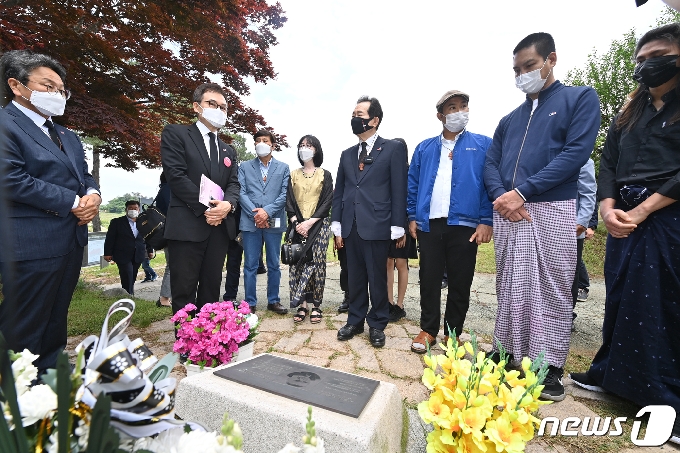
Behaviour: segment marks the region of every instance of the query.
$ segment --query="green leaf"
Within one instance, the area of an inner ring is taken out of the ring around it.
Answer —
[[[69,410],[72,404],[71,393],[70,367],[68,361],[68,356],[62,352],[57,358],[57,398],[58,406],[57,410],[58,432],[58,453],[68,453],[70,442],[69,436],[72,428],[72,422]]]
[[[92,418],[90,426],[90,432],[88,440],[88,451],[103,453],[112,453],[117,452],[119,444],[119,439],[118,435],[110,424],[111,398],[105,395],[100,395],[98,398],[92,413]]]
[[[4,336],[0,332],[0,376],[5,376],[10,378],[0,379],[0,386],[9,406],[11,415],[15,426],[14,430],[12,431],[14,439],[14,448],[10,451],[20,453],[28,453],[28,443],[25,431],[22,424],[21,417],[18,405],[15,385],[9,357],[7,344]]]

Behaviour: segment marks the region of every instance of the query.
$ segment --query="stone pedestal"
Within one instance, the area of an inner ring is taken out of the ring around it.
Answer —
[[[206,372],[181,380],[177,391],[176,412],[182,419],[196,421],[213,430],[219,429],[225,411],[241,426],[244,438],[243,452],[276,453],[290,441],[300,447],[307,415],[307,404],[295,401],[215,376],[212,372]],[[351,417],[320,408],[314,407],[313,412],[317,435],[323,438],[326,453],[379,453],[400,453],[403,424],[403,410],[401,398],[396,386],[382,381],[358,418]]]

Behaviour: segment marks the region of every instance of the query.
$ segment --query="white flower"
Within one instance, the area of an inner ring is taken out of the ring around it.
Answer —
[[[296,447],[294,444],[290,443],[289,443],[282,449],[277,453],[298,453],[300,452],[300,448]]]
[[[26,427],[31,425],[47,417],[57,409],[57,396],[48,385],[41,384],[33,387],[28,391],[18,397],[18,403],[20,412],[22,416],[22,425]]]
[[[252,313],[245,316],[247,323],[248,321],[249,329],[251,329],[251,330],[257,325],[258,321],[258,317],[256,314]]]
[[[311,445],[307,444],[303,445],[303,452],[306,453],[325,453],[325,450],[323,445],[323,441],[322,439],[317,437],[316,444],[316,446]]]
[[[39,356],[31,353],[28,349],[24,349],[18,356],[19,356],[12,364],[12,370],[18,397],[27,391],[32,381],[37,378],[38,369],[32,364]]]
[[[74,433],[78,438],[77,442],[79,447],[83,450],[87,449],[90,427],[88,423],[81,419],[78,419],[78,426],[75,428]]]

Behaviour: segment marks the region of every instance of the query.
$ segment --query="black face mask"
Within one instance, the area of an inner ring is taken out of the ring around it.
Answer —
[[[352,130],[355,135],[358,135],[372,129],[375,126],[369,126],[368,124],[374,117],[368,119],[364,118],[356,117],[351,118],[351,124]]]
[[[668,55],[648,59],[636,65],[634,72],[633,78],[640,83],[648,87],[653,88],[657,87],[669,81],[680,71],[680,67],[675,66],[679,55]]]

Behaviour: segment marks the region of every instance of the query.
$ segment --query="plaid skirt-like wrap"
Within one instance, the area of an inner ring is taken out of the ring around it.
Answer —
[[[543,351],[549,364],[563,369],[569,349],[572,321],[572,298],[571,289],[575,274],[577,253],[575,200],[529,203],[524,205],[533,221],[513,222],[507,220],[494,211],[494,242],[497,272],[496,285],[498,308],[494,334],[494,350],[498,340],[516,361],[526,356],[534,360]]]

